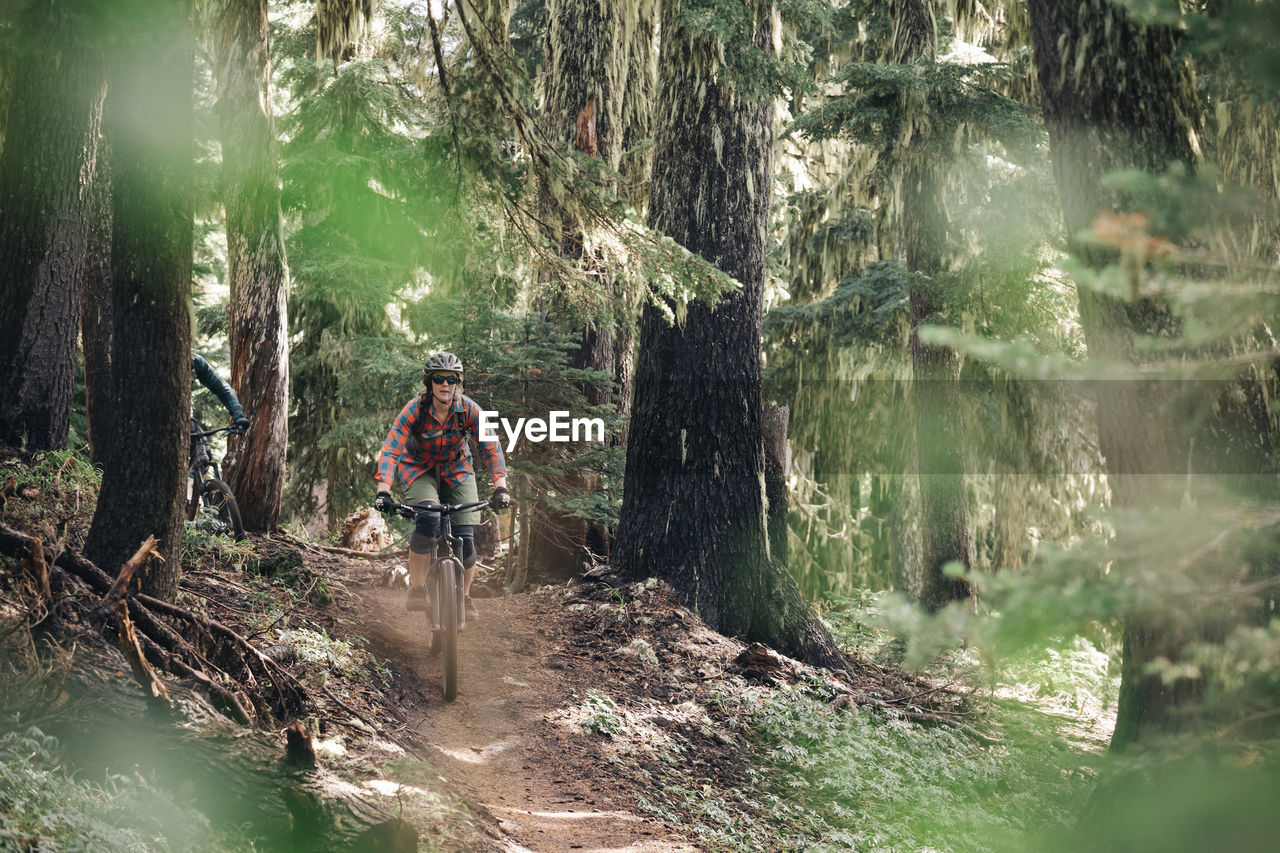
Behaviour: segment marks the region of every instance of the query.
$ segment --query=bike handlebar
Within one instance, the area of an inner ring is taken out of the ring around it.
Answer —
[[[207,430],[194,430],[189,433],[190,437],[195,438],[199,438],[208,437],[223,432],[243,434],[241,430],[233,424]]]
[[[414,520],[419,511],[439,512],[443,515],[450,515],[469,510],[482,507],[488,507],[489,500],[471,503],[451,505],[441,504],[413,505],[393,502],[391,513],[399,516],[408,520]]]

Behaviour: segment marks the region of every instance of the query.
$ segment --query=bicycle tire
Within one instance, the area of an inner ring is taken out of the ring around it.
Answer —
[[[441,658],[443,693],[444,701],[452,701],[457,697],[458,675],[458,644],[459,624],[457,574],[454,559],[445,559],[440,561],[437,567],[437,582],[436,591],[438,596],[441,630],[439,635],[441,650]]]
[[[205,483],[201,493],[206,505],[215,510],[219,519],[237,542],[246,538],[246,533],[234,495],[229,486],[219,479],[210,477]]]

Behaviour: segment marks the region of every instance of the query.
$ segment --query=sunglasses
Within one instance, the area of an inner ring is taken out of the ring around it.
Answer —
[[[432,383],[437,385],[441,384],[456,385],[460,381],[458,376],[454,375],[433,375],[431,378]]]

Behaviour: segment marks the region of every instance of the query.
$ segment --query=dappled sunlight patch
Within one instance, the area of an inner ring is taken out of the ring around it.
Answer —
[[[341,759],[347,755],[347,749],[343,742],[342,736],[335,736],[335,737],[315,743],[314,748],[316,754],[318,758],[330,760]]]
[[[387,779],[365,780],[362,784],[364,789],[371,791],[385,797],[405,798],[415,797],[436,805],[442,804],[441,798],[435,793],[418,787]]]
[[[466,749],[454,749],[438,744],[434,745],[435,749],[455,760],[470,764],[481,764],[491,760],[497,755],[507,751],[517,746],[517,741],[509,739],[491,743],[482,747],[470,747]]]
[[[370,742],[371,747],[387,753],[398,758],[407,755],[406,750],[398,744],[376,738],[372,738]]]
[[[1078,749],[1100,751],[1105,749],[1114,730],[1120,679],[1109,656],[1098,649],[1086,638],[1077,637],[1065,648],[1046,648],[1019,659],[1002,661],[993,695],[998,700],[1020,703],[1053,719],[1061,736]]]

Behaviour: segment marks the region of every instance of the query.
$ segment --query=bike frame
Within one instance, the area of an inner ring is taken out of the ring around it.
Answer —
[[[453,535],[451,518],[454,514],[488,505],[486,500],[467,504],[449,505],[434,503],[419,505],[393,504],[392,512],[415,521],[427,513],[438,513],[441,517],[441,525],[428,571],[426,586],[430,600],[428,617],[432,638],[430,656],[440,654],[442,665],[443,695],[445,701],[453,701],[457,695],[459,661],[458,648],[459,634],[466,626],[465,603],[465,573],[461,552],[462,539]],[[445,574],[447,564],[453,573]]]
[[[396,503],[394,511],[402,517],[416,522],[419,514],[436,513],[440,515],[440,534],[437,538],[431,564],[428,569],[426,584],[428,591],[433,590],[437,572],[445,559],[452,559],[455,565],[458,606],[456,610],[459,630],[465,628],[466,620],[464,602],[465,598],[464,583],[465,572],[461,550],[462,539],[453,535],[451,518],[455,514],[489,505],[487,500],[472,503],[451,505],[443,504],[413,505]],[[433,594],[430,607],[431,627],[433,631],[443,630],[440,603]]]
[[[213,458],[210,446],[206,439],[211,436],[224,432],[229,433],[235,430],[235,426],[224,426],[207,430],[191,430],[190,435],[189,470],[194,474],[197,486],[203,483],[205,471],[212,468],[214,478],[221,479],[220,464]]]

